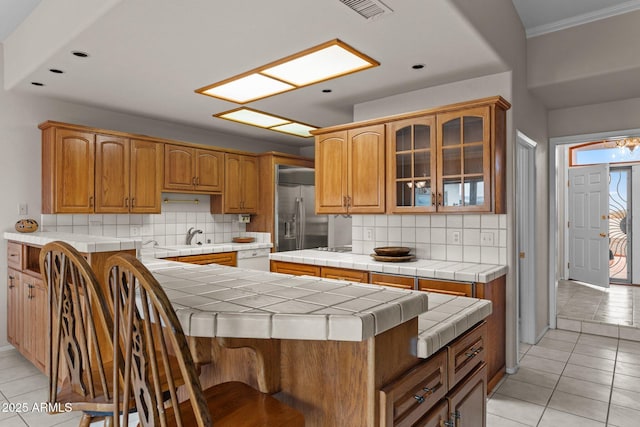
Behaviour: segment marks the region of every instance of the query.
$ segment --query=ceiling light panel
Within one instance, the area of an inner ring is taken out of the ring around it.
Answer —
[[[303,86],[327,80],[364,69],[372,67],[372,64],[344,47],[337,45],[333,45],[301,57],[261,71],[264,74],[290,83],[297,86]]]
[[[220,118],[267,129],[302,137],[311,137],[310,131],[318,128],[316,127],[281,117],[273,115],[260,111],[244,107],[236,109],[216,114],[212,116]]]
[[[295,88],[294,86],[256,73],[254,73],[241,78],[217,84],[203,91],[202,93],[215,97],[242,104],[290,90]]]
[[[199,93],[238,103],[243,104],[284,92],[366,69],[380,65],[378,62],[336,39],[247,72],[213,84],[196,90]]]

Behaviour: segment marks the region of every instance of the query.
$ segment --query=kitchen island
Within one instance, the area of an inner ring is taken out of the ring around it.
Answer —
[[[271,394],[305,413],[306,426],[365,426],[394,425],[384,421],[379,393],[388,385],[435,357],[440,360],[443,348],[482,322],[491,312],[491,302],[471,298],[432,294],[314,277],[303,277],[254,271],[214,265],[198,266],[147,258],[142,260],[165,289],[189,338],[192,352],[202,369],[201,380],[204,386],[230,380],[240,380]],[[432,376],[409,376],[420,380],[420,390],[435,380]],[[449,387],[445,381],[433,389],[444,394]],[[420,316],[428,313],[441,319],[436,321]],[[484,351],[484,346],[475,348],[476,352]],[[410,397],[421,408],[418,401]]]

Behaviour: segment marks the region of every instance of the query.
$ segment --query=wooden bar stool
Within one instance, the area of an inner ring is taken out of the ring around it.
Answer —
[[[127,254],[117,254],[106,261],[107,280],[110,288],[113,311],[114,334],[113,338],[115,354],[124,354],[124,363],[122,390],[114,390],[114,409],[119,407],[119,396],[133,396],[142,427],[160,426],[239,427],[259,426],[282,427],[304,426],[304,419],[302,414],[267,394],[260,392],[241,382],[229,382],[220,384],[203,391],[182,328],[167,296],[152,274],[134,256]],[[160,382],[159,373],[164,366],[166,373],[170,396],[163,405],[163,392],[159,387]],[[175,387],[170,386],[181,382],[188,399],[180,403]],[[166,369],[171,355],[177,358],[180,368],[176,370]],[[125,427],[129,421],[126,412],[121,420],[114,416],[114,423],[117,427],[121,421]]]

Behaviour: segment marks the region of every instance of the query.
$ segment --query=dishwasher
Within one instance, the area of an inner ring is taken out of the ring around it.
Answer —
[[[241,268],[264,271],[270,271],[269,254],[271,249],[267,248],[263,248],[261,249],[255,249],[238,251],[237,260],[237,267]]]

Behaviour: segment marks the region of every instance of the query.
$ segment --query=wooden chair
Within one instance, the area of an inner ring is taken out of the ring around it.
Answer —
[[[113,402],[111,397],[113,372],[111,340],[113,325],[105,296],[95,275],[88,263],[73,247],[63,242],[52,242],[43,247],[40,254],[40,269],[47,287],[49,306],[48,321],[50,343],[47,362],[49,382],[49,403],[58,404],[60,410],[70,409],[84,412],[79,423],[81,427],[88,426],[95,417],[106,417],[105,424],[109,424],[113,408]]]
[[[130,396],[134,399],[141,425],[145,427],[162,426],[236,427],[249,426],[293,427],[305,425],[302,414],[274,398],[240,382],[223,383],[203,391],[194,364],[183,330],[167,296],[150,272],[134,257],[128,254],[117,254],[108,259],[106,263],[107,279],[110,287],[114,324],[114,351],[124,354],[122,393],[115,391],[114,408],[118,407],[119,395]],[[170,398],[163,404],[163,392],[158,387],[159,382],[158,373],[168,362],[171,354],[178,359],[180,369],[172,371],[167,369],[167,380],[169,384],[183,383],[185,394],[189,398],[180,404],[175,387],[170,387]],[[125,427],[128,422],[128,414],[124,414],[122,420],[114,418],[115,427],[121,422]]]

